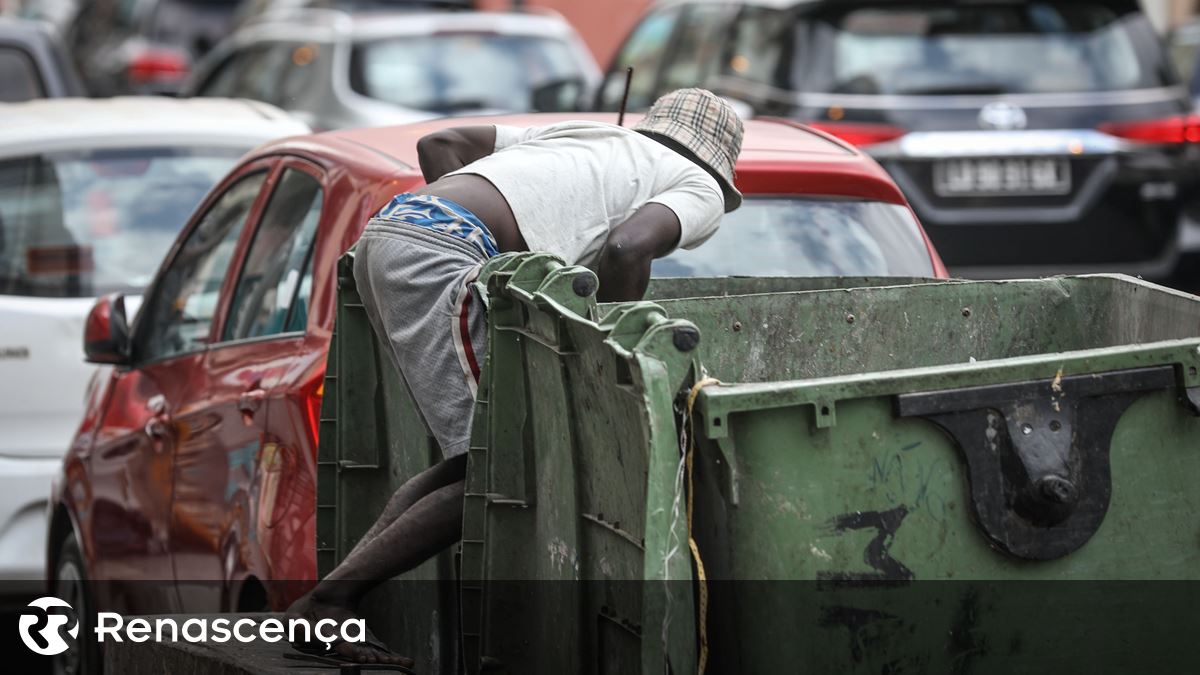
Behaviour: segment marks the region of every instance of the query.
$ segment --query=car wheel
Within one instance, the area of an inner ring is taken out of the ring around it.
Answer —
[[[93,612],[83,558],[74,536],[68,536],[60,548],[54,576],[53,595],[65,601],[73,608],[78,621],[79,631],[75,647],[53,657],[52,668],[53,675],[97,675],[102,671],[98,646],[90,637]]]

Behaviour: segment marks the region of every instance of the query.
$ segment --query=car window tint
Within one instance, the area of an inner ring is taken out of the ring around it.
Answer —
[[[139,0],[116,0],[113,17],[115,26],[126,29],[132,29],[136,26],[139,16],[139,10],[144,3]]]
[[[0,294],[46,297],[86,297],[115,292],[142,293],[197,205],[237,160],[243,149],[200,147],[123,148],[77,149],[0,160]]]
[[[244,49],[224,62],[200,90],[201,95],[246,98],[273,103],[277,103],[285,66],[291,59],[292,45],[282,46],[278,43],[263,43]]]
[[[0,102],[20,102],[42,97],[44,93],[42,84],[33,61],[24,51],[14,48],[6,47],[0,47]]]
[[[471,33],[368,40],[355,45],[351,63],[351,84],[360,94],[406,107],[446,114],[483,109],[526,111],[531,109],[533,91],[546,84],[582,75],[568,43],[560,39],[521,35],[492,35]]]
[[[1177,83],[1159,39],[1144,14],[1122,10],[1107,2],[1080,0],[1068,3],[928,3],[873,7],[832,7],[818,18],[821,32],[832,41],[824,59],[808,61],[808,89],[864,95],[990,95],[1124,90],[1172,85]]]
[[[321,45],[314,43],[285,43],[279,45],[282,68],[278,89],[272,103],[287,108],[295,106],[306,89],[313,83],[319,60],[324,54]]]
[[[1184,33],[1177,33],[1172,36],[1168,46],[1171,60],[1182,81],[1190,84],[1195,82],[1195,77],[1198,73],[1196,66],[1199,54],[1198,49],[1200,45],[1200,34],[1193,35]],[[1193,93],[1197,93],[1195,88],[1193,85]]]
[[[601,110],[619,110],[624,88],[625,70],[628,66],[634,66],[634,74],[630,88],[628,104],[630,109],[642,109],[648,107],[655,99],[658,69],[668,47],[680,14],[679,6],[652,13],[637,26],[622,47],[613,63],[615,68],[607,75],[601,90]]]
[[[234,91],[234,96],[272,103],[277,102],[280,95],[280,81],[283,76],[283,68],[290,59],[290,49],[281,47],[279,43],[269,43],[252,49],[242,68],[241,77]]]
[[[203,348],[207,343],[219,298],[220,289],[245,223],[264,182],[266,173],[261,172],[243,178],[225,191],[209,209],[191,232],[143,307],[139,323],[139,335],[146,337],[137,352],[141,360],[158,359]]]
[[[784,11],[753,7],[746,7],[736,22],[728,53],[723,65],[723,73],[758,83],[781,87],[787,87],[789,79],[784,69],[790,60],[783,57],[791,53],[792,37],[794,30],[794,23]]]
[[[245,66],[246,51],[238,51],[230,55],[217,65],[198,89],[196,94],[202,96],[213,96],[228,97],[233,96],[238,79]]]
[[[728,6],[716,4],[692,5],[682,17],[672,53],[664,69],[662,83],[658,94],[684,87],[705,86],[707,78],[712,75],[719,59],[724,35],[728,30],[727,20],[730,14]]]
[[[290,328],[289,315],[294,306],[299,306],[296,311],[307,314],[308,294],[311,290],[311,280],[306,285],[304,277],[312,275],[308,261],[319,222],[323,199],[320,182],[307,173],[288,168],[271,197],[256,231],[234,293],[228,320],[223,331],[223,340],[233,340],[279,334]]]

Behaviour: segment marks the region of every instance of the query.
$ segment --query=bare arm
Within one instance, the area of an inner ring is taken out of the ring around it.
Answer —
[[[448,173],[461,168],[481,158],[493,153],[496,140],[496,131],[494,126],[467,126],[444,129],[422,137],[417,144],[417,149],[420,166],[426,183],[432,183]]]
[[[648,286],[652,261],[669,253],[676,247],[681,235],[681,228],[678,216],[669,208],[659,203],[648,203],[634,213],[630,218],[613,229],[598,259],[597,272],[600,284],[597,296],[601,302],[641,300]]]

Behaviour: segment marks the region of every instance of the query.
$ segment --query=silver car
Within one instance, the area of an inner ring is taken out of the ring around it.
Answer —
[[[201,63],[184,89],[184,95],[240,97],[268,102],[283,108],[317,128],[326,129],[406,123],[451,114],[574,110],[599,81],[599,70],[582,40],[558,14],[546,13],[394,11],[356,14],[330,10],[301,10],[287,15],[271,14],[234,34]]]

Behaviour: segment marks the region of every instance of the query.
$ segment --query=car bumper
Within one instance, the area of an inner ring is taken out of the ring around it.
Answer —
[[[47,524],[47,507],[53,478],[61,468],[62,460],[58,458],[26,458],[0,457],[0,582],[38,581],[45,578],[45,556]]]
[[[1181,252],[1179,246],[1170,246],[1159,256],[1149,260],[1133,262],[1034,265],[949,265],[950,277],[969,279],[1020,279],[1037,278],[1062,275],[1074,275],[1116,273],[1123,274],[1161,283],[1165,282],[1176,270],[1180,262]],[[1200,237],[1200,228],[1196,233]]]

